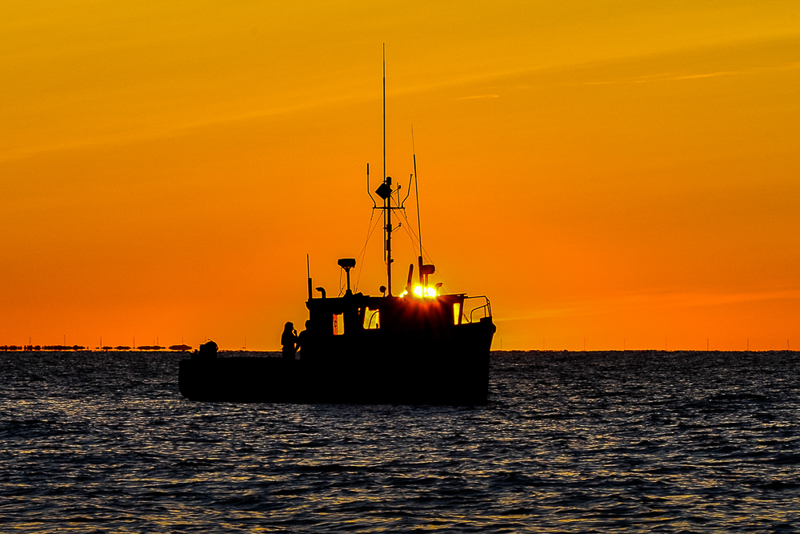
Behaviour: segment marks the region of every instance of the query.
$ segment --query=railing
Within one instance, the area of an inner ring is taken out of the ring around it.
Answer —
[[[484,303],[475,307],[471,309],[469,313],[468,320],[471,324],[473,321],[473,314],[479,310],[483,310],[483,317],[491,317],[492,315],[490,302],[487,296],[483,295],[478,295],[480,296],[465,297],[464,302],[464,309],[466,309],[466,301],[473,299],[482,299]],[[464,317],[468,316],[465,312]]]

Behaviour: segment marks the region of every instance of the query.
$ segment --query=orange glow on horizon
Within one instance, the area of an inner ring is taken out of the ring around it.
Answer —
[[[201,343],[209,337],[227,349],[277,350],[283,323],[306,320],[306,253],[314,282],[335,297],[340,280],[337,258],[359,257],[352,275],[356,290],[375,295],[386,282],[378,227],[361,257],[357,256],[374,225],[363,172],[369,162],[375,187],[382,169],[381,43],[387,43],[387,172],[406,188],[412,168],[412,123],[419,178],[423,241],[444,292],[489,296],[498,330],[493,349],[661,349],[780,350],[800,347],[800,157],[800,60],[800,5],[791,0],[706,6],[683,0],[671,3],[623,1],[611,4],[514,2],[409,2],[284,5],[146,1],[123,7],[96,0],[50,2],[47,9],[19,0],[0,6],[1,73],[0,179],[3,183],[0,344],[51,344],[108,345]],[[411,235],[418,214],[411,207],[396,236],[396,282],[418,254]]]

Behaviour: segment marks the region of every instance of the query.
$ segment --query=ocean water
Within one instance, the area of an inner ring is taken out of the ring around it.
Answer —
[[[798,532],[800,524],[800,353],[640,352],[492,353],[490,405],[478,407],[313,405],[193,403],[181,398],[177,386],[178,355],[160,353],[0,353],[0,532],[676,532]]]

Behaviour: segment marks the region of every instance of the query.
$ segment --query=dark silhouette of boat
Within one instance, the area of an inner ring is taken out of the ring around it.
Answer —
[[[435,266],[423,263],[422,243],[414,277],[414,263],[410,265],[404,291],[397,296],[392,293],[392,212],[404,209],[391,177],[386,176],[384,163],[384,180],[375,192],[382,200],[382,206],[371,195],[367,165],[367,186],[373,201],[373,208],[383,213],[387,285],[380,288],[380,297],[352,292],[350,284],[350,270],[356,266],[356,259],[342,259],[337,263],[346,272],[347,288],[342,296],[328,299],[324,288],[317,288],[318,296],[313,295],[310,272],[308,276],[308,319],[305,330],[296,336],[289,322],[283,336],[284,357],[217,357],[217,345],[212,342],[203,345],[191,358],[180,362],[179,387],[181,394],[190,400],[207,401],[311,403],[424,404],[474,405],[487,403],[490,347],[496,328],[492,320],[490,301],[485,296],[471,297],[464,293],[441,294],[441,284],[429,285],[429,278],[435,271]],[[294,353],[299,345],[299,359]]]
[[[182,394],[190,400],[207,401],[316,403],[419,404],[477,405],[487,403],[490,346],[496,328],[492,321],[490,303],[486,297],[469,297],[465,294],[434,295],[435,288],[428,287],[428,294],[405,293],[401,296],[371,296],[353,292],[348,288],[342,297],[328,298],[323,293],[315,299],[309,291],[307,329],[299,335],[300,357],[217,357],[216,345],[203,347],[189,359],[180,362],[179,388]],[[348,273],[356,261],[347,259],[338,261]]]

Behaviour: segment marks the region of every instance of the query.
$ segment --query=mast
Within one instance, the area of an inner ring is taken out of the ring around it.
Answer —
[[[383,167],[384,181],[378,193],[384,200],[384,208],[385,258],[387,269],[387,281],[388,295],[392,297],[392,278],[391,235],[392,231],[391,214],[391,196],[392,192],[391,185],[391,177],[386,177],[386,79],[385,42],[383,48],[382,66],[383,72]]]
[[[387,284],[389,296],[392,296],[391,281],[392,283],[392,274],[391,265],[393,261],[391,254],[391,242],[392,226],[391,211],[394,209],[401,209],[403,206],[392,206],[391,203],[393,191],[391,186],[392,178],[387,176],[375,192],[383,201],[383,205],[379,207],[375,207],[372,209],[379,209],[383,211],[384,233],[384,252],[387,269]]]
[[[384,43],[383,54],[383,157],[384,179],[380,186],[374,191],[383,201],[383,205],[378,207],[373,197],[373,209],[379,209],[383,211],[384,246],[384,256],[386,264],[388,296],[393,296],[392,289],[392,265],[393,261],[391,248],[392,222],[391,211],[395,209],[403,209],[403,201],[398,200],[395,206],[392,205],[392,195],[401,188],[399,185],[397,190],[392,190],[392,178],[386,175],[386,96],[385,53],[385,45]],[[369,166],[367,166],[367,182],[369,190]]]
[[[391,236],[392,232],[391,209],[391,177],[386,177],[385,182],[389,189],[389,194],[384,200],[384,206],[386,246],[387,283],[388,295],[392,297],[392,264],[393,260],[391,254]]]

